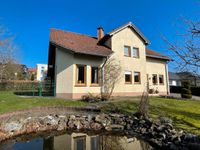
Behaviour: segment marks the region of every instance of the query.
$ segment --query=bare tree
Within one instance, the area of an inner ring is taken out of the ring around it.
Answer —
[[[169,49],[172,53],[174,59],[177,65],[177,67],[179,70],[180,71],[187,71],[191,72],[195,74],[199,74],[200,62],[200,22],[184,21],[186,25],[187,29],[184,34],[181,35],[181,39],[179,42],[173,43],[169,42],[166,37],[163,37],[164,41],[168,44],[169,48]]]
[[[14,36],[9,36],[9,34],[7,34],[7,30],[3,27],[0,27],[0,80],[1,82],[4,78],[5,80],[13,78],[16,74],[15,73],[19,72],[20,67],[18,66],[20,65],[16,65],[17,63],[17,61],[15,55],[16,47],[13,43]]]
[[[121,76],[121,71],[122,69],[119,61],[117,61],[113,58],[111,58],[107,60],[105,64],[101,69],[100,71],[103,72],[103,76],[102,74],[100,78],[101,79],[102,89],[101,95],[106,98],[109,99],[111,98],[109,97],[111,97],[115,87],[118,81],[120,80]]]

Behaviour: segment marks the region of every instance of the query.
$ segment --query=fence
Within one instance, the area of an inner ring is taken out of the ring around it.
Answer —
[[[12,91],[16,94],[19,95],[36,96],[55,96],[56,93],[55,92],[56,87],[55,84],[49,81],[40,82],[30,81],[22,81],[18,80],[20,81],[8,81],[0,82],[0,91]]]

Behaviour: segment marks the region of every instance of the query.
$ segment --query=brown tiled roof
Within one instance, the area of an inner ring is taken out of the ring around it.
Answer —
[[[37,72],[37,69],[35,68],[29,68],[28,71],[31,72]]]
[[[76,53],[86,54],[100,56],[109,56],[112,52],[112,50],[111,49],[104,46],[98,44],[98,42],[97,38],[86,35],[76,33],[65,31],[55,29],[51,29],[50,40],[51,43],[62,47],[72,51]]]
[[[103,57],[108,56],[111,54],[112,54],[112,50],[109,48],[103,45],[103,44],[97,41],[99,40],[95,37],[93,37],[86,35],[72,32],[64,31],[56,29],[51,29],[50,40],[51,43],[62,47],[72,51],[76,53],[86,54],[90,55],[103,56]],[[167,60],[171,60],[170,58],[160,54],[154,51],[147,48],[146,49],[146,56],[149,57],[159,59]],[[113,32],[117,30],[117,29],[113,31],[111,32]],[[127,25],[131,24],[129,23],[130,24],[125,24]]]
[[[160,54],[154,51],[147,48],[146,49],[146,57],[156,58],[159,59],[170,60],[172,59],[168,57]]]

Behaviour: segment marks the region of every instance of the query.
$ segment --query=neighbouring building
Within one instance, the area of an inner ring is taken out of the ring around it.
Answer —
[[[184,81],[189,81],[191,85],[192,86],[196,87],[200,86],[200,76],[194,74],[190,72],[176,72],[178,73],[169,72],[169,85],[172,86],[182,86],[181,82],[182,83]]]
[[[37,69],[35,68],[28,68],[28,80],[32,80],[32,81],[36,80],[37,73]]]
[[[37,73],[36,77],[37,81],[44,81],[47,75],[47,68],[48,70],[47,64],[37,64]]]
[[[143,91],[150,89],[158,90],[159,94],[165,95],[169,93],[168,66],[169,58],[154,51],[147,48],[149,42],[145,36],[130,22],[104,35],[104,31],[102,27],[97,28],[97,37],[66,31],[55,29],[51,29],[49,46],[48,67],[48,76],[52,81],[56,82],[56,97],[77,99],[88,93],[99,94],[104,87],[103,84],[100,84],[98,78],[101,74],[103,80],[104,74],[104,64],[109,60],[113,58],[119,62],[123,71],[119,71],[119,73],[122,77],[117,83],[113,92],[113,96],[135,96],[142,95]],[[101,72],[99,72],[99,68],[101,68]]]
[[[179,75],[177,73],[169,72],[169,85],[172,86],[181,86],[181,79]]]

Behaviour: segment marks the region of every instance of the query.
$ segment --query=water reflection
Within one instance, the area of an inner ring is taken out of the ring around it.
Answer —
[[[84,133],[74,133],[70,134],[65,134],[57,136],[46,137],[42,139],[43,138],[36,138],[32,140],[24,142],[11,143],[3,144],[5,145],[0,145],[0,149],[3,150],[134,150],[152,150],[152,148],[146,143],[142,141],[135,138],[128,138],[124,136],[108,135],[88,135]]]

